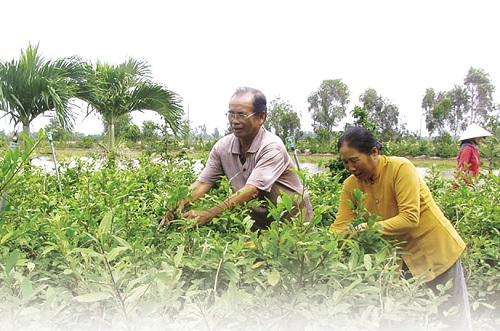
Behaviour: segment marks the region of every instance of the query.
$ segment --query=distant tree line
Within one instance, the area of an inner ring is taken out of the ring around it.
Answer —
[[[48,112],[55,114],[46,128],[52,132],[56,140],[80,139],[79,135],[72,132],[75,117],[73,100],[83,100],[87,106],[84,110],[87,115],[94,111],[101,115],[104,126],[104,136],[111,151],[115,148],[115,139],[123,139],[133,143],[163,139],[177,140],[187,145],[220,139],[221,134],[217,128],[209,134],[205,124],[192,129],[189,120],[182,118],[181,97],[164,86],[152,81],[148,62],[129,59],[117,66],[98,61],[94,64],[82,60],[76,56],[46,61],[40,54],[37,46],[29,45],[21,54],[18,60],[0,61],[0,111],[10,119],[14,126],[22,125],[24,131],[29,134],[29,125],[37,117]],[[322,81],[317,90],[311,92],[308,98],[308,112],[311,116],[313,133],[302,132],[300,116],[288,100],[278,97],[270,101],[265,126],[283,139],[291,136],[296,140],[313,140],[327,147],[338,134],[336,128],[349,112],[353,120],[345,126],[358,125],[366,126],[385,142],[411,135],[399,118],[400,112],[398,106],[372,88],[367,88],[357,99],[358,103],[349,109],[351,99],[349,87],[340,79],[330,79]],[[470,123],[486,124],[497,118],[500,107],[493,99],[495,88],[488,74],[482,70],[470,67],[462,85],[455,85],[450,91],[437,91],[433,88],[427,88],[422,99],[421,110],[429,136],[457,135]],[[145,120],[141,127],[131,122],[131,111],[153,110],[162,116],[163,124]]]
[[[435,132],[442,136],[445,133],[450,133],[455,137],[471,123],[486,125],[489,120],[498,116],[499,105],[494,103],[493,94],[496,88],[491,81],[488,74],[481,69],[477,69],[471,67],[468,72],[464,80],[463,85],[455,85],[450,91],[437,91],[433,88],[427,88],[422,101],[422,108],[424,112],[426,128],[431,137]]]
[[[425,117],[425,125],[430,137],[436,134],[440,136],[447,134],[455,137],[471,123],[476,123],[487,126],[499,115],[500,106],[494,102],[493,95],[495,88],[488,75],[481,69],[470,68],[465,78],[463,85],[455,85],[451,90],[437,92],[432,88],[426,89],[421,105],[422,117]],[[330,142],[335,135],[335,128],[347,115],[350,102],[350,92],[348,86],[340,79],[330,79],[322,82],[317,90],[312,92],[308,98],[308,110],[311,115],[313,130],[316,139],[321,142]],[[385,142],[411,135],[399,118],[400,112],[398,106],[372,88],[368,88],[358,97],[359,105],[355,105],[350,111],[353,121],[345,126],[358,125],[366,126]],[[273,129],[280,137],[293,136],[297,138],[306,136],[301,130],[300,119],[293,107],[285,100],[278,98],[271,101],[267,123],[268,128]]]

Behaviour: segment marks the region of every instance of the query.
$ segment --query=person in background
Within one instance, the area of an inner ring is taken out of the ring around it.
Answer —
[[[467,184],[471,184],[471,178],[478,176],[480,165],[480,154],[479,145],[484,137],[491,136],[491,133],[476,124],[472,124],[460,135],[460,147],[457,159],[457,177],[463,179]]]
[[[302,213],[304,221],[310,221],[312,214],[312,207],[309,199],[298,176],[294,171],[294,165],[283,143],[279,137],[266,130],[263,125],[266,119],[267,113],[266,98],[262,92],[252,88],[244,87],[236,90],[230,99],[227,117],[232,133],[222,138],[215,144],[210,153],[205,167],[197,179],[191,186],[192,193],[188,198],[180,201],[177,207],[177,212],[182,212],[187,205],[203,196],[212,189],[221,176],[226,176],[229,180],[233,194],[219,204],[207,210],[190,210],[184,213],[184,217],[196,219],[199,225],[207,224],[215,217],[219,216],[223,211],[256,198],[262,201],[262,205],[253,209],[250,214],[254,222],[253,230],[266,229],[272,221],[268,214],[266,198],[275,203],[281,194],[287,194],[291,196],[294,202],[294,214]],[[169,224],[173,217],[173,212],[167,211],[160,224]]]
[[[15,131],[13,137],[12,135],[11,141],[9,147],[12,148],[16,148],[18,145],[18,136],[17,131]]]
[[[453,284],[448,301],[440,309],[447,312],[453,307],[458,307],[458,313],[445,318],[445,323],[453,326],[457,330],[471,330],[470,310],[463,269],[459,259],[465,248],[465,244],[451,223],[444,215],[435,202],[428,187],[411,162],[405,158],[381,155],[382,146],[367,129],[360,127],[353,127],[346,130],[339,139],[337,147],[345,167],[351,174],[344,182],[341,192],[337,216],[331,227],[331,231],[338,234],[355,230],[349,224],[356,216],[349,203],[352,198],[354,190],[358,189],[365,193],[365,206],[369,212],[379,215],[382,219],[378,222],[383,236],[401,243],[403,266],[406,275],[421,278],[432,290],[437,291],[437,285],[444,284],[451,280]],[[367,224],[363,223],[360,228],[365,228]]]

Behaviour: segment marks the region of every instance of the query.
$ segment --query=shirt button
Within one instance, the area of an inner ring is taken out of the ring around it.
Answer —
[[[376,204],[379,204],[379,199],[377,199],[375,200]]]
[[[243,171],[246,171],[246,168],[243,168]]]

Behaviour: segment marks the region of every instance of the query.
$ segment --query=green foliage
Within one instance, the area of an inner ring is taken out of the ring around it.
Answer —
[[[101,114],[106,124],[109,138],[108,150],[114,150],[115,124],[119,118],[132,112],[148,109],[156,112],[161,115],[169,126],[174,132],[178,130],[182,113],[181,100],[175,93],[162,86],[151,81],[151,71],[147,62],[130,59],[125,62],[115,66],[109,64],[98,62],[95,67],[87,66],[86,82],[80,91],[79,97],[87,102],[91,108]]]
[[[380,328],[389,328],[410,322],[424,330],[426,321],[432,326],[437,304],[443,299],[425,290],[416,280],[408,281],[400,279],[398,260],[395,249],[381,238],[376,228],[375,216],[365,213],[362,194],[357,194],[354,204],[359,220],[369,218],[369,228],[349,236],[332,235],[327,228],[333,221],[341,187],[338,176],[327,173],[315,175],[301,175],[306,183],[315,210],[312,221],[305,224],[300,217],[284,222],[279,218],[291,208],[291,200],[284,197],[270,209],[276,220],[268,231],[252,232],[248,207],[238,207],[219,216],[209,226],[197,227],[180,216],[168,227],[157,230],[158,222],[167,210],[188,194],[188,186],[196,177],[192,170],[193,161],[186,159],[162,163],[141,157],[137,166],[96,168],[93,164],[82,161],[61,166],[61,192],[57,189],[56,177],[30,168],[18,174],[18,179],[10,188],[10,203],[0,214],[0,312],[2,319],[20,325],[34,317],[48,316],[54,325],[79,326],[133,324],[139,320],[160,318],[176,328],[186,324],[192,329],[206,327],[193,320],[193,311],[204,315],[206,323],[212,328],[228,323],[237,328],[261,321],[288,329],[298,321],[310,326],[323,323],[349,329],[374,325]],[[494,312],[486,306],[493,303],[498,292],[498,255],[496,218],[491,219],[486,215],[498,215],[498,202],[491,199],[498,190],[498,179],[487,178],[480,191],[456,191],[450,198],[451,183],[433,177],[430,185],[447,215],[452,219],[470,246],[465,261],[472,302],[479,305],[474,312],[490,323]],[[196,202],[195,208],[203,209],[222,201],[228,195],[229,183],[225,178],[214,192]]]
[[[29,161],[30,156],[43,138],[43,131],[39,131],[38,136],[38,140],[36,141],[29,136],[22,133],[21,136],[21,147],[19,146],[7,149],[1,159],[0,168],[0,197],[5,192],[10,185],[14,184],[15,177]]]
[[[441,136],[439,136],[431,140],[424,139],[420,139],[413,137],[392,141],[385,142],[383,149],[384,154],[408,157],[417,157],[422,156],[448,158],[455,158],[458,153],[458,142],[451,138],[449,134],[446,133]]]
[[[433,121],[434,128],[440,133],[438,134],[443,134],[446,121],[451,111],[452,104],[450,98],[446,97],[447,96],[438,97],[438,100],[432,110],[431,116]]]
[[[349,103],[349,91],[348,86],[339,79],[335,79],[333,80],[324,80],[317,91],[313,92],[308,98],[309,108],[309,112],[311,112],[313,123],[313,127],[322,142],[328,141],[333,131],[333,127],[341,120],[345,117],[347,104]]]
[[[46,60],[38,53],[38,46],[29,45],[21,54],[19,60],[13,60],[9,62],[0,62],[0,108],[5,111],[15,125],[22,123],[24,133],[29,134],[29,125],[38,116],[48,111],[55,111],[56,117],[62,127],[70,129],[73,124],[73,115],[68,106],[69,100],[77,95],[78,85],[82,81],[84,73],[83,65],[77,57],[64,58],[53,60]]]
[[[63,127],[62,127],[60,123],[56,117],[52,117],[50,120],[49,124],[44,128],[45,132],[49,133],[49,131],[52,135],[54,141],[67,141],[71,136],[71,132]]]
[[[369,125],[368,129],[372,130],[376,134],[384,141],[395,138],[398,134],[398,122],[399,110],[397,106],[390,102],[387,98],[383,98],[382,96],[377,94],[376,90],[369,88],[359,97],[359,101],[362,102],[363,106],[367,113],[369,122],[365,124]]]
[[[460,131],[466,130],[467,123],[466,119],[468,106],[469,98],[467,90],[463,87],[459,85],[455,85],[447,94],[450,99],[451,104],[450,111],[447,121],[449,126],[450,130],[454,137],[457,137]]]
[[[476,316],[488,316],[492,319],[500,313],[500,262],[500,199],[498,193],[500,189],[500,176],[490,175],[485,176],[481,175],[476,185],[472,186],[461,185],[456,189],[451,189],[454,181],[441,178],[436,172],[432,172],[428,179],[429,184],[436,201],[446,215],[452,222],[466,242],[467,250],[462,258],[462,262],[467,273],[466,277],[473,310],[476,311]]]
[[[487,128],[494,136],[486,138],[484,142],[481,147],[481,154],[483,159],[483,163],[490,174],[492,173],[494,169],[499,169],[500,145],[499,141],[500,133],[500,121],[498,117],[491,117],[487,124]]]
[[[355,121],[354,121],[353,125],[356,126],[361,126],[367,129],[371,132],[376,132],[377,127],[375,123],[371,121],[370,121],[368,112],[363,107],[355,106],[353,110],[352,111],[352,115]]]
[[[147,120],[142,123],[142,135],[143,139],[148,140],[153,140],[160,137],[159,136],[160,127],[156,122],[149,120]]]
[[[315,137],[308,135],[303,137],[297,141],[297,148],[301,151],[307,151],[311,153],[334,153],[338,150],[336,145],[338,140],[340,136],[340,132],[328,132],[322,129],[323,130],[318,130]]]
[[[96,146],[100,139],[96,136],[86,136],[81,139],[82,140],[77,141],[77,145],[78,147],[87,148],[92,148]]]
[[[464,84],[469,94],[469,123],[476,123],[485,124],[490,114],[494,112],[493,94],[495,90],[495,87],[491,81],[488,73],[487,73],[482,69],[478,69],[471,67],[468,72],[464,80]]]
[[[458,153],[458,143],[453,140],[451,136],[447,133],[443,133],[443,134],[433,140],[432,147],[432,155],[440,157],[455,157]]]
[[[377,215],[367,210],[364,203],[366,195],[361,190],[357,189],[353,191],[352,200],[347,201],[356,216],[349,225],[351,236],[354,239],[363,247],[366,253],[375,253],[390,250],[390,243],[389,243],[381,237],[381,226],[376,223],[382,219]],[[360,228],[363,223],[366,223],[366,227]]]
[[[333,159],[328,162],[327,162],[325,166],[334,174],[338,174],[339,176],[339,181],[342,182],[350,176],[350,175],[349,171],[345,168],[344,164],[340,158],[341,157],[336,157],[338,158]]]
[[[296,112],[294,111],[292,106],[287,101],[276,98],[270,102],[267,118],[265,124],[269,128],[273,128],[276,135],[277,135],[283,140],[290,136],[296,138],[294,139],[299,139],[301,125],[300,124],[300,120]]]
[[[464,80],[464,85],[455,85],[450,91],[436,93],[433,88],[427,88],[422,101],[422,108],[426,117],[426,127],[431,137],[437,131],[441,135],[447,133],[451,134],[456,138],[460,131],[464,130],[468,124],[473,123],[486,124],[490,117],[495,117],[495,110],[496,106],[493,101],[493,94],[496,88],[491,81],[489,75],[484,70],[471,67],[468,72]]]

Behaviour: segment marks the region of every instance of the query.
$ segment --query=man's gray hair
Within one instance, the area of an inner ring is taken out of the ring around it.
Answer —
[[[267,101],[265,95],[259,90],[254,88],[248,87],[239,87],[233,94],[233,96],[237,95],[252,94],[253,96],[253,111],[256,113],[263,113],[267,114]]]

